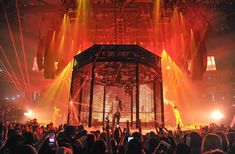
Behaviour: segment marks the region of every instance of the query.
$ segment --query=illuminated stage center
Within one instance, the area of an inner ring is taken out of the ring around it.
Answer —
[[[128,120],[133,126],[134,122],[137,129],[139,121],[141,121],[142,125],[150,127],[153,126],[155,121],[163,123],[164,121],[163,91],[162,86],[161,58],[158,56],[137,45],[94,45],[81,53],[74,57],[74,61],[71,85],[71,95],[72,105],[70,104],[68,119],[69,123],[74,124],[81,123],[90,127],[93,126],[100,126],[104,125],[105,119],[111,109],[112,104],[117,96],[121,99],[122,108],[120,122],[123,123]],[[110,120],[112,120],[112,116],[110,116]]]

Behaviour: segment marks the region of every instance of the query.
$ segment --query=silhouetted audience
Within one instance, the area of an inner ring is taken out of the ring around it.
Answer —
[[[181,143],[177,145],[176,149],[175,154],[190,154],[190,149],[186,144],[182,143]]]
[[[218,150],[216,149],[222,150],[222,139],[220,138],[221,137],[215,134],[210,133],[206,135],[205,135],[202,142],[202,147],[201,149],[202,153],[207,152],[213,150]]]
[[[83,125],[76,126],[68,125],[62,125],[57,128],[51,123],[45,127],[38,124],[36,118],[23,124],[17,123],[1,123],[0,126],[0,154],[235,154],[235,130],[230,127],[226,127],[223,125],[219,126],[215,124],[212,124],[193,131],[183,131],[180,129],[173,131],[169,131],[163,126],[156,125],[155,130],[151,130],[144,135],[140,126],[139,130],[132,133],[129,129],[128,123],[126,124],[126,128],[117,127],[113,130],[108,127],[104,127],[103,131],[97,130],[89,132],[85,129]]]

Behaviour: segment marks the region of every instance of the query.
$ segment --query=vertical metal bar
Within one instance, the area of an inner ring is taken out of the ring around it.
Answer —
[[[67,120],[67,124],[71,123],[70,122],[71,109],[70,108],[70,101],[71,101],[73,96],[73,92],[74,78],[74,73],[75,75],[74,70],[74,65],[75,61],[74,63],[75,59],[74,58],[73,63],[73,67],[71,80],[70,89],[70,94],[68,104],[68,109]]]
[[[106,97],[106,85],[104,85],[104,89],[103,98],[103,118],[102,116],[103,123],[104,127],[105,125],[104,126],[105,123],[105,109],[106,105],[105,107]]]
[[[139,64],[137,59],[136,66],[136,128],[139,128]]]
[[[131,93],[131,126],[133,126],[133,88],[132,86]]]
[[[115,25],[115,32],[114,41],[116,45],[117,43],[117,0],[115,0],[115,8],[114,17],[115,23],[114,21]]]
[[[82,101],[83,91],[83,87],[82,86],[84,81],[81,77],[80,81],[80,85],[79,89],[80,87],[79,99],[78,112],[78,117],[79,123],[81,121],[81,117],[82,105]]]
[[[95,73],[94,72],[95,68],[95,64],[93,64],[92,67],[91,83],[90,90],[90,98],[89,107],[89,111],[88,115],[89,113],[88,118],[88,127],[91,127],[92,119],[92,115],[93,101],[93,97],[94,87]]]
[[[160,83],[159,81],[160,87],[160,95],[161,99],[160,97],[161,101],[160,100],[161,103],[161,121],[164,126],[164,106],[163,93],[163,84],[162,79]]]
[[[153,97],[154,101],[154,120],[156,123],[157,119],[157,108],[156,95],[156,83],[154,80],[153,85],[153,95],[154,99]]]
[[[162,71],[161,66],[161,62],[159,59],[160,66],[159,64],[161,74],[159,83],[160,85],[160,95],[161,99],[160,97],[161,101],[160,99],[161,105],[160,103],[161,107],[161,121],[164,126],[165,122],[164,119],[165,121],[164,116],[164,101],[163,90],[163,86]]]

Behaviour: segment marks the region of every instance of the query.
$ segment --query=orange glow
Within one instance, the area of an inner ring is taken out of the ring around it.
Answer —
[[[40,113],[39,121],[44,121],[46,120],[53,121],[52,116],[53,118],[53,107],[56,106],[61,111],[60,113],[62,116],[58,122],[61,124],[66,122],[66,117],[67,115],[69,98],[70,86],[71,79],[72,67],[73,66],[72,62],[70,62],[59,75],[52,83],[47,89],[45,93],[42,94],[42,98],[40,99],[38,104],[36,108],[40,109],[40,110],[44,112]]]
[[[219,110],[216,110],[212,112],[211,115],[213,119],[217,121],[221,120],[224,116]]]
[[[180,83],[184,76],[183,77],[183,73],[177,65],[171,58],[167,53],[165,49],[164,49],[162,53],[162,68],[166,68],[162,70],[164,82],[164,86],[169,88],[173,90],[177,90],[177,87],[179,83]]]
[[[59,45],[58,52],[58,56],[59,60],[61,57],[62,51],[63,53],[64,43],[64,35],[63,35]]]
[[[160,14],[161,4],[161,0],[155,0],[154,6],[155,12],[154,10],[155,20],[155,24],[159,23],[160,19]]]

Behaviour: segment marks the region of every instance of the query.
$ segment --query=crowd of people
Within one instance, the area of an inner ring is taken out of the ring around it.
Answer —
[[[15,104],[15,102],[11,100],[0,100],[0,121],[7,121],[5,120],[14,121],[18,121],[20,118],[22,114],[23,116],[23,112],[22,108],[21,108]]]
[[[109,125],[108,119],[102,130],[96,130],[88,132],[83,125],[76,126],[70,125],[61,125],[57,128],[51,123],[46,126],[40,126],[35,118],[34,119],[23,124],[17,123],[1,123],[0,130],[1,135],[0,138],[0,153],[3,154],[76,154],[226,154],[235,154],[235,130],[233,127],[213,124],[201,128],[197,130],[183,131],[179,128],[175,131],[171,131],[156,123],[155,128],[149,132],[145,134],[142,133],[141,124],[140,122],[138,131],[131,132],[129,128],[129,123],[127,122],[125,128],[122,128],[117,124],[113,130]]]

